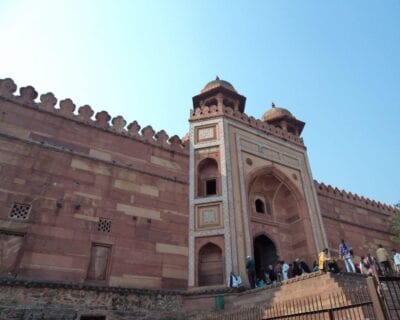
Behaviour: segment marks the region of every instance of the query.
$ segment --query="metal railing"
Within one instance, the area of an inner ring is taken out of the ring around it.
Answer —
[[[371,299],[366,288],[359,288],[357,289],[337,292],[323,296],[314,296],[278,303],[267,308],[264,313],[263,320],[287,319],[288,320],[298,319],[311,320],[318,319],[325,320],[352,320],[365,319],[374,320],[375,316]]]
[[[227,311],[214,311],[205,315],[198,315],[193,319],[198,320],[275,320],[366,320],[374,320],[376,319],[371,299],[367,288],[362,287],[344,291],[340,291],[325,295],[318,295],[284,301],[276,303],[255,305]]]
[[[239,309],[229,310],[231,311],[215,311],[208,313],[205,315],[198,315],[191,319],[196,320],[262,320],[263,310],[264,310],[262,306],[252,306],[250,307],[243,307]]]
[[[395,320],[400,319],[400,277],[396,276],[389,276],[387,277],[379,277],[379,282],[377,283],[378,289],[380,292],[381,302],[385,310],[386,318]]]

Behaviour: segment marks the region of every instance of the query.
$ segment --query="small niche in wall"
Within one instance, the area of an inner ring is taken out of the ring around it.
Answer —
[[[0,230],[0,274],[13,274],[18,266],[22,251],[24,236],[24,234],[15,233],[2,230]]]
[[[90,263],[87,276],[87,280],[92,281],[105,281],[107,278],[107,270],[109,262],[110,254],[111,250],[111,246],[102,244],[93,243],[91,249]]]
[[[106,317],[105,316],[101,316],[87,315],[83,315],[85,316],[81,316],[80,319],[81,320],[106,320]]]

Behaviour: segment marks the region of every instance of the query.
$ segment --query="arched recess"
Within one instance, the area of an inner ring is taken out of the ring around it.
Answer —
[[[273,241],[268,237],[264,233],[255,237],[253,241],[254,255],[254,259],[255,261],[257,278],[264,279],[264,273],[267,269],[269,265],[274,265],[278,260],[278,256],[277,249]]]
[[[274,236],[279,245],[280,251],[280,259],[289,260],[294,259],[299,257],[310,261],[316,252],[311,223],[304,197],[293,182],[282,172],[272,165],[255,171],[248,175],[246,182],[247,188],[249,217],[250,221],[250,233],[252,237],[263,232],[267,232]],[[262,199],[262,196],[266,201],[265,203],[270,205],[271,214],[261,214],[257,212],[256,203],[257,199]]]
[[[197,176],[198,180],[197,191],[197,195],[200,197],[204,197],[211,196],[219,194],[220,182],[219,176],[219,171],[218,164],[216,160],[212,158],[206,158],[201,161],[198,165]]]
[[[224,283],[224,265],[222,249],[218,246],[210,242],[200,248],[198,255],[198,286],[208,286],[219,285]]]
[[[265,200],[266,210],[270,210],[275,219],[281,220],[284,219],[292,221],[306,216],[306,212],[307,212],[303,195],[289,178],[280,170],[273,166],[268,166],[251,173],[247,176],[246,181],[250,212],[255,212],[256,210],[255,201],[263,196]],[[284,218],[282,215],[282,211],[284,211]]]

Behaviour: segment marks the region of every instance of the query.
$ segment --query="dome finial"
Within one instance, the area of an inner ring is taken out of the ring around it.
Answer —
[[[236,91],[232,85],[228,82],[219,78],[219,76],[216,76],[216,79],[211,81],[208,83],[206,85],[201,91],[202,93],[218,87],[220,88],[222,87],[231,91],[236,92]]]
[[[277,107],[276,106],[274,102],[272,102],[272,106],[271,104],[272,108],[273,108]]]

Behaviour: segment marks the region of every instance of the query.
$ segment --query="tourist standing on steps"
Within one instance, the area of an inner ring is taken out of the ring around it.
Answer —
[[[378,248],[376,251],[377,258],[384,276],[391,272],[390,260],[390,257],[386,249],[380,244],[379,243]]]
[[[375,258],[369,253],[368,253],[366,258],[369,266],[369,273],[375,276],[378,276],[378,266]]]
[[[231,272],[230,275],[230,287],[233,288],[239,288],[242,284],[242,280],[239,274],[238,276],[233,272]]]
[[[274,270],[276,277],[277,282],[281,282],[282,280],[282,263],[281,261],[277,261],[276,266],[275,264]]]
[[[398,273],[400,272],[400,252],[399,254],[398,250],[394,249],[392,250],[393,256],[394,265],[395,269],[395,272]]]
[[[273,265],[269,265],[267,271],[267,272],[269,276],[269,278],[272,283],[273,284],[277,282],[277,276],[274,270],[274,269]]]
[[[355,267],[352,260],[352,256],[351,247],[347,244],[346,244],[344,239],[342,239],[340,244],[339,247],[339,255],[343,260],[345,264],[346,270],[348,272],[355,272]]]
[[[247,256],[246,261],[246,268],[251,289],[254,289],[256,286],[256,272],[255,263],[251,256]]]
[[[324,250],[320,252],[318,258],[318,262],[319,270],[321,271],[325,271],[325,272],[329,271],[327,264],[329,259],[328,256],[328,248],[325,248]]]
[[[283,280],[288,280],[289,278],[289,264],[287,262],[283,261],[282,262],[282,272]]]

